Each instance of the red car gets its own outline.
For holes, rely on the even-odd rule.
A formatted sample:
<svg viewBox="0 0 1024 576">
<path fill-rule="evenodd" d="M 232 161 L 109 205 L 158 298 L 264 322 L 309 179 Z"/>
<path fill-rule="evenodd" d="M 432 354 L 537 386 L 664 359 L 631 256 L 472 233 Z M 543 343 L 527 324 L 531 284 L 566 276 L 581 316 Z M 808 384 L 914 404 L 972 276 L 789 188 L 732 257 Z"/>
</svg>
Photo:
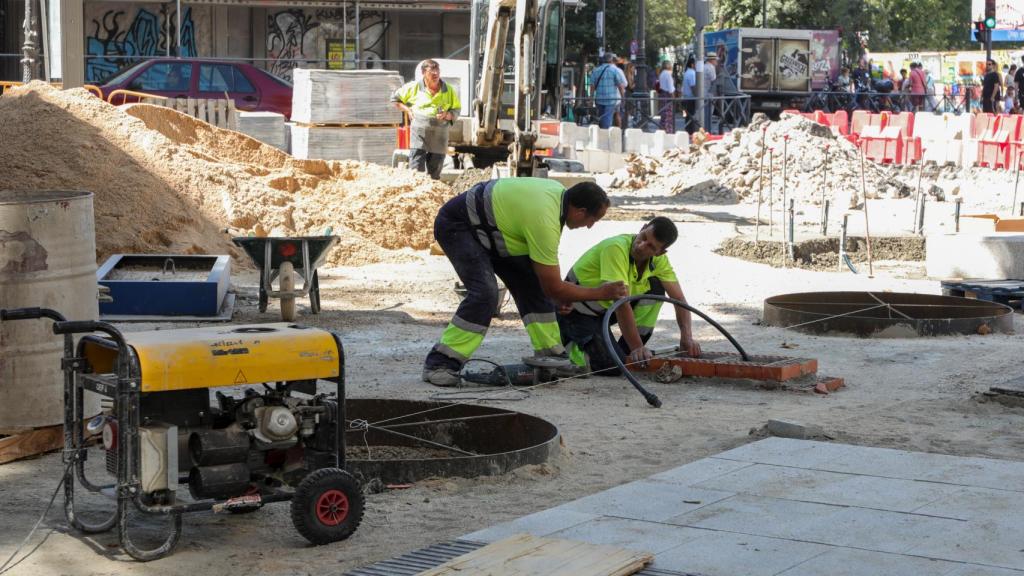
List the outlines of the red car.
<svg viewBox="0 0 1024 576">
<path fill-rule="evenodd" d="M 168 58 L 147 60 L 122 71 L 100 87 L 104 99 L 109 101 L 110 95 L 114 90 L 127 90 L 174 98 L 223 99 L 226 95 L 235 101 L 236 109 L 250 111 L 269 111 L 283 114 L 286 119 L 290 118 L 292 99 L 292 84 L 254 66 L 239 62 L 209 60 Z M 130 96 L 115 96 L 113 104 L 138 101 Z"/>
</svg>

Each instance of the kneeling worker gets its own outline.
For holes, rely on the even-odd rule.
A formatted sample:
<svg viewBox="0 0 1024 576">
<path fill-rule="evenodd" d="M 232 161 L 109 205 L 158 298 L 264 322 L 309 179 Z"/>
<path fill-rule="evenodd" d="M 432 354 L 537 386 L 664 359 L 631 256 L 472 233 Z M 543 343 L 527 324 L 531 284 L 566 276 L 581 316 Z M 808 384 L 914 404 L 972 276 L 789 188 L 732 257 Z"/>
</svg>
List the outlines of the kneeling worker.
<svg viewBox="0 0 1024 576">
<path fill-rule="evenodd" d="M 617 281 L 586 287 L 563 281 L 558 262 L 558 247 L 563 228 L 589 228 L 604 216 L 610 203 L 605 191 L 594 183 L 581 183 L 566 189 L 556 181 L 536 178 L 507 178 L 480 183 L 449 201 L 441 208 L 435 220 L 434 234 L 467 291 L 453 318 L 424 361 L 423 380 L 438 386 L 454 386 L 460 383 L 459 370 L 482 342 L 498 303 L 498 290 L 495 275 L 501 278 L 514 299 L 536 355 L 565 355 L 556 315 L 557 304 L 577 301 L 617 299 L 626 295 L 625 283 Z"/>
<path fill-rule="evenodd" d="M 671 220 L 660 216 L 653 219 L 635 235 L 627 234 L 615 236 L 602 241 L 587 251 L 574 265 L 566 279 L 583 287 L 596 286 L 606 282 L 624 282 L 629 288 L 629 295 L 650 294 L 663 295 L 685 302 L 685 298 L 666 253 L 667 249 L 678 238 L 678 230 Z M 609 300 L 593 300 L 574 303 L 570 312 L 559 316 L 560 333 L 571 360 L 578 371 L 600 371 L 604 376 L 620 373 L 607 350 L 601 334 L 603 316 L 613 302 Z M 662 305 L 661 301 L 639 300 L 619 307 L 609 325 L 619 324 L 622 337 L 618 340 L 619 358 L 626 363 L 644 363 L 653 356 L 646 344 L 652 334 Z M 697 358 L 701 354 L 700 346 L 692 337 L 690 312 L 680 307 L 674 307 L 680 333 L 679 350 Z"/>
</svg>

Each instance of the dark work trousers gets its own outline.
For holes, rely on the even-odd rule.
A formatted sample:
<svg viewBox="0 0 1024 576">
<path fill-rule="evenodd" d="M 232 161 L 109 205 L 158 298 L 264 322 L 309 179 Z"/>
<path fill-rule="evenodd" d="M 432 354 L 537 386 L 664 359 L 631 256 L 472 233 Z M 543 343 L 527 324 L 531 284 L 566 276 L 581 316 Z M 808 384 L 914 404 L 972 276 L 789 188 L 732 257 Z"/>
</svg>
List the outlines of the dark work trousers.
<svg viewBox="0 0 1024 576">
<path fill-rule="evenodd" d="M 599 375 L 619 375 L 620 371 L 608 351 L 604 339 L 601 335 L 603 316 L 590 316 L 574 310 L 567 315 L 559 315 L 559 326 L 564 346 L 574 341 L 587 355 L 591 372 L 599 372 Z M 615 342 L 619 359 L 624 362 L 631 349 L 623 336 Z M 650 289 L 644 294 L 665 295 L 665 289 L 658 278 L 650 278 Z M 610 328 L 617 324 L 617 318 L 614 314 L 609 321 L 609 336 L 613 338 Z M 645 345 L 653 333 L 644 334 L 641 330 L 641 340 Z M 629 303 L 635 311 L 641 301 L 635 300 Z"/>
<path fill-rule="evenodd" d="M 444 162 L 445 154 L 428 152 L 423 149 L 416 148 L 410 150 L 409 163 L 411 170 L 426 172 L 435 180 L 439 179 Z"/>
<path fill-rule="evenodd" d="M 485 249 L 476 238 L 476 234 L 468 221 L 465 192 L 446 203 L 439 212 L 434 225 L 434 235 L 453 266 L 467 293 L 458 308 L 446 334 L 455 327 L 464 332 L 477 332 L 481 339 L 489 325 L 498 303 L 498 289 L 495 275 L 501 278 L 515 302 L 521 318 L 530 315 L 556 315 L 556 305 L 545 296 L 529 256 L 501 257 Z M 445 335 L 432 349 L 425 360 L 425 368 L 431 369 L 445 367 L 457 370 L 466 362 L 476 346 L 454 348 L 445 343 Z"/>
</svg>

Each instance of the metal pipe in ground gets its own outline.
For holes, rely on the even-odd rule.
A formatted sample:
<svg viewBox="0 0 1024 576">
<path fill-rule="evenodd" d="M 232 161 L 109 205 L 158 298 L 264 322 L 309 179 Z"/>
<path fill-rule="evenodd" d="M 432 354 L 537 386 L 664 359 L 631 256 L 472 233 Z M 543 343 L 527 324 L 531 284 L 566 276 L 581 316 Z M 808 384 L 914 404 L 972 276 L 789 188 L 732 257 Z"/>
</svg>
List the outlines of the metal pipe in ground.
<svg viewBox="0 0 1024 576">
<path fill-rule="evenodd" d="M 920 194 L 918 200 L 916 211 L 917 219 L 915 223 L 915 233 L 919 235 L 923 235 L 923 230 L 925 215 L 925 211 L 926 195 Z"/>
<path fill-rule="evenodd" d="M 823 208 L 821 224 L 821 236 L 827 236 L 828 220 L 830 206 L 830 202 L 829 198 L 824 200 Z"/>
<path fill-rule="evenodd" d="M 863 209 L 865 224 L 865 232 L 868 262 L 869 278 L 873 278 L 873 263 L 871 241 L 869 226 L 868 207 L 868 200 L 866 192 L 865 157 L 863 147 L 860 151 L 861 161 L 861 173 L 862 193 Z"/>
<path fill-rule="evenodd" d="M 769 210 L 769 235 L 773 237 L 774 229 L 773 217 L 774 213 L 773 204 L 774 196 L 773 192 L 774 174 L 774 148 L 769 148 L 769 192 L 768 196 Z"/>
<path fill-rule="evenodd" d="M 919 163 L 919 169 L 915 199 L 915 210 L 913 224 L 915 232 L 917 231 L 917 224 L 919 216 L 918 212 L 921 200 L 920 200 L 922 192 L 921 189 L 924 164 L 923 161 Z"/>
<path fill-rule="evenodd" d="M 955 198 L 955 207 L 954 216 L 955 232 L 959 234 L 960 228 L 960 218 L 961 212 L 962 198 Z"/>
<path fill-rule="evenodd" d="M 824 151 L 824 161 L 821 196 L 821 232 L 824 237 L 827 226 L 826 224 L 827 214 L 827 202 L 826 195 L 828 168 L 829 156 L 829 145 L 826 143 Z"/>
<path fill-rule="evenodd" d="M 786 200 L 788 168 L 788 142 L 789 136 L 785 135 L 783 138 L 783 172 L 781 196 L 782 204 L 782 232 L 784 233 L 786 226 Z"/>
<path fill-rule="evenodd" d="M 759 186 L 757 202 L 757 207 L 755 225 L 755 244 L 759 243 L 759 231 L 764 183 L 763 177 L 764 167 L 765 143 L 767 128 L 767 123 L 762 127 L 762 135 L 759 164 L 759 176 L 758 180 Z"/>
<path fill-rule="evenodd" d="M 794 223 L 795 207 L 795 200 L 790 199 L 788 214 L 788 256 L 790 261 L 795 261 L 795 250 L 794 246 L 795 238 L 795 227 Z"/>
</svg>

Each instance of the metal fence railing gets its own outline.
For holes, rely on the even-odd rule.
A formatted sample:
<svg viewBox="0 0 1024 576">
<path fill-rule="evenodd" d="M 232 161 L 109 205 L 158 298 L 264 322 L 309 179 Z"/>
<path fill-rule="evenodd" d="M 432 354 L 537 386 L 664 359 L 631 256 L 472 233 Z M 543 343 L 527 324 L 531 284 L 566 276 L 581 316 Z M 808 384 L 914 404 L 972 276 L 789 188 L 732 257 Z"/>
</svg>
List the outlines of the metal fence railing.
<svg viewBox="0 0 1024 576">
<path fill-rule="evenodd" d="M 651 133 L 664 127 L 665 110 L 671 108 L 675 129 L 692 131 L 702 127 L 709 133 L 721 134 L 734 128 L 747 125 L 750 120 L 750 97 L 747 93 L 725 96 L 712 96 L 701 98 L 668 98 L 637 96 L 623 98 L 614 113 L 613 125 L 622 128 L 637 128 Z M 563 121 L 570 121 L 582 126 L 600 123 L 597 103 L 593 97 L 567 98 L 563 100 Z"/>
<path fill-rule="evenodd" d="M 810 112 L 819 110 L 830 113 L 845 110 L 849 112 L 856 110 L 865 110 L 876 113 L 884 111 L 898 112 L 905 111 L 917 111 L 960 114 L 966 112 L 980 111 L 982 107 L 980 98 L 974 86 L 966 85 L 952 93 L 935 95 L 935 94 L 914 95 L 901 92 L 860 91 L 856 92 L 840 91 L 815 91 L 811 93 L 802 108 L 802 112 Z"/>
</svg>

